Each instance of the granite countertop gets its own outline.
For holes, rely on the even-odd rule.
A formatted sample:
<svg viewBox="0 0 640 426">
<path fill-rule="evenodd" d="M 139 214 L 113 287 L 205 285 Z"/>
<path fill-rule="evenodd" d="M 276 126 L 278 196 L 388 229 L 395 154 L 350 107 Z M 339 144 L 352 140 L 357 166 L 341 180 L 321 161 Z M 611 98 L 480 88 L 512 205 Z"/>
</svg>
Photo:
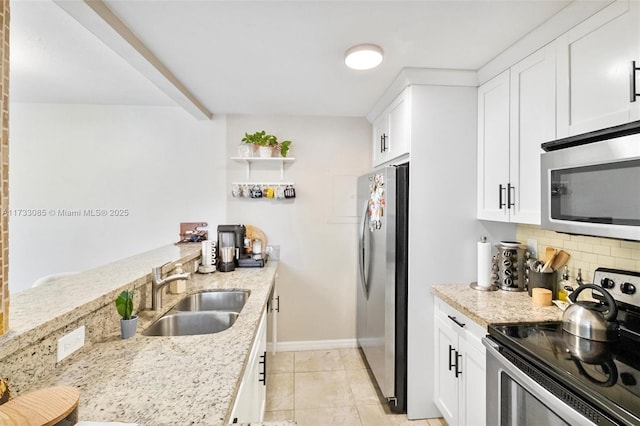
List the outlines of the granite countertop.
<svg viewBox="0 0 640 426">
<path fill-rule="evenodd" d="M 226 425 L 263 310 L 269 298 L 277 268 L 277 261 L 271 261 L 263 268 L 243 268 L 227 273 L 216 272 L 208 275 L 194 274 L 187 284 L 187 292 L 180 295 L 164 294 L 163 310 L 167 310 L 187 294 L 213 289 L 249 289 L 251 293 L 236 322 L 231 328 L 219 333 L 199 336 L 149 337 L 140 334 L 158 315 L 152 311 L 139 312 L 138 334 L 124 341 L 117 335 L 107 336 L 101 341 L 72 355 L 55 371 L 55 375 L 43 383 L 38 383 L 38 388 L 64 384 L 78 387 L 80 391 L 79 416 L 80 420 L 134 422 L 140 425 Z"/>
<path fill-rule="evenodd" d="M 562 311 L 554 305 L 546 307 L 538 307 L 533 305 L 531 297 L 526 292 L 511 292 L 499 290 L 495 291 L 480 291 L 470 288 L 469 284 L 454 284 L 452 285 L 433 285 L 431 289 L 432 293 L 485 328 L 490 324 L 505 323 L 559 321 L 562 317 Z"/>
<path fill-rule="evenodd" d="M 5 357 L 47 336 L 61 327 L 93 312 L 97 309 L 111 303 L 121 291 L 134 285 L 150 280 L 151 268 L 179 260 L 185 262 L 197 259 L 202 251 L 200 244 L 192 245 L 169 245 L 107 264 L 78 274 L 67 276 L 59 280 L 53 285 L 43 285 L 25 290 L 11 295 L 10 304 L 10 331 L 0 337 L 0 360 Z M 73 293 L 73 297 L 67 296 Z"/>
</svg>

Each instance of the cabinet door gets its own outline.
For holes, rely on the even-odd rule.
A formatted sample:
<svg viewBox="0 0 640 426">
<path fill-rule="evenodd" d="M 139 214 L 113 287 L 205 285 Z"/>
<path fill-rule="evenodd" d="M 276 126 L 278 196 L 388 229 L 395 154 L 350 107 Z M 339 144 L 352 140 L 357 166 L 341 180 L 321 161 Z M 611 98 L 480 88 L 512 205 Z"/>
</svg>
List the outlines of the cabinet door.
<svg viewBox="0 0 640 426">
<path fill-rule="evenodd" d="M 387 148 L 389 141 L 389 123 L 387 109 L 373 123 L 372 159 L 373 166 L 375 167 L 385 162 L 387 157 Z"/>
<path fill-rule="evenodd" d="M 558 63 L 558 138 L 578 134 L 632 121 L 640 118 L 640 102 L 630 102 L 630 82 L 629 73 L 631 60 L 640 61 L 640 29 L 639 6 L 637 1 L 618 0 L 591 17 L 559 38 Z"/>
<path fill-rule="evenodd" d="M 401 156 L 409 153 L 410 149 L 411 126 L 410 117 L 411 112 L 410 89 L 408 86 L 394 101 L 389 107 L 388 112 L 389 139 L 387 143 L 387 161 L 392 160 Z"/>
<path fill-rule="evenodd" d="M 541 144 L 556 139 L 556 55 L 555 42 L 531 55 L 512 67 L 510 71 L 510 132 L 509 189 L 512 193 L 506 198 L 514 204 L 508 207 L 511 222 L 534 224 L 540 224 L 540 164 Z"/>
<path fill-rule="evenodd" d="M 486 369 L 485 362 L 486 360 L 485 351 L 480 340 L 476 340 L 473 336 L 468 336 L 464 339 L 460 339 L 460 350 L 462 354 L 462 371 L 460 383 L 460 405 L 462 409 L 460 411 L 460 424 L 471 426 L 484 426 L 486 423 L 486 396 L 484 391 L 486 388 Z"/>
<path fill-rule="evenodd" d="M 450 426 L 459 425 L 458 409 L 459 411 L 458 385 L 458 379 L 455 374 L 455 368 L 456 358 L 459 353 L 457 350 L 458 346 L 458 334 L 452 329 L 451 322 L 446 322 L 439 318 L 436 310 L 435 327 L 435 357 L 434 382 L 435 390 L 434 394 L 435 403 L 446 422 Z"/>
<path fill-rule="evenodd" d="M 267 312 L 266 309 L 263 313 L 256 340 L 258 358 L 257 363 L 256 394 L 255 395 L 256 400 L 255 407 L 256 411 L 252 421 L 260 423 L 264 421 L 264 417 L 266 405 L 267 363 Z"/>
<path fill-rule="evenodd" d="M 262 315 L 256 336 L 249 356 L 249 360 L 238 391 L 230 419 L 231 424 L 258 423 L 263 421 L 266 403 L 266 309 Z"/>
<path fill-rule="evenodd" d="M 477 219 L 504 221 L 509 221 L 508 211 L 506 207 L 507 198 L 506 193 L 509 180 L 509 96 L 510 90 L 509 69 L 478 88 L 478 163 L 477 192 L 478 196 L 477 205 Z"/>
</svg>

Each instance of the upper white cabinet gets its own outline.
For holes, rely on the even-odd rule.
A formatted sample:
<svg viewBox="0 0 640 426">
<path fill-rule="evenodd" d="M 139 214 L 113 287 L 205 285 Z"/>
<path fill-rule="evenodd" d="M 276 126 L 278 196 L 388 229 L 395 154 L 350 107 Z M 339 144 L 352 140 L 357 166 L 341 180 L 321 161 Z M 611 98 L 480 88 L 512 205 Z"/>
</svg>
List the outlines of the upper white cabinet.
<svg viewBox="0 0 640 426">
<path fill-rule="evenodd" d="M 540 224 L 540 165 L 541 143 L 556 139 L 556 111 L 555 107 L 556 85 L 555 79 L 556 63 L 555 45 L 551 44 L 526 58 L 506 71 L 479 87 L 478 92 L 478 192 L 477 218 L 488 220 L 535 224 Z"/>
<path fill-rule="evenodd" d="M 631 84 L 630 79 L 631 62 L 640 63 L 640 4 L 636 1 L 618 0 L 572 29 L 558 39 L 558 137 L 565 137 L 616 125 L 640 119 L 640 99 L 634 103 L 630 101 Z M 636 81 L 640 81 L 640 75 L 635 75 Z"/>
<path fill-rule="evenodd" d="M 509 180 L 509 107 L 510 86 L 509 69 L 478 88 L 478 171 L 478 219 L 509 221 L 509 216 L 507 210 L 507 184 Z"/>
<path fill-rule="evenodd" d="M 511 68 L 510 119 L 510 184 L 515 187 L 513 191 L 515 199 L 511 208 L 511 221 L 530 224 L 540 224 L 540 156 L 543 152 L 540 144 L 556 139 L 556 47 L 554 42 L 526 58 Z"/>
<path fill-rule="evenodd" d="M 373 166 L 375 167 L 395 159 L 410 152 L 410 136 L 411 90 L 408 86 L 402 92 L 382 113 L 373 123 Z"/>
<path fill-rule="evenodd" d="M 481 340 L 487 332 L 484 328 L 436 297 L 435 302 L 435 320 L 434 324 L 435 342 L 435 369 L 434 380 L 435 402 L 447 424 L 451 426 L 461 425 L 470 425 L 481 426 L 486 423 L 486 400 L 485 393 L 486 383 L 485 350 Z"/>
</svg>

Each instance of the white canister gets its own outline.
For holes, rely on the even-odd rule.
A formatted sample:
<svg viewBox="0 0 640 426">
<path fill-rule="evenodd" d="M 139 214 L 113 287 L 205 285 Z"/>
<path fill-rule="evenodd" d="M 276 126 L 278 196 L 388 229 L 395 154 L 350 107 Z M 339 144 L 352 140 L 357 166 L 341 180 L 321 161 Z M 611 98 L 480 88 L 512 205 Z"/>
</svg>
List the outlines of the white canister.
<svg viewBox="0 0 640 426">
<path fill-rule="evenodd" d="M 254 239 L 253 244 L 253 251 L 252 249 L 253 254 L 258 254 L 262 253 L 262 244 L 261 240 L 257 239 Z"/>
</svg>

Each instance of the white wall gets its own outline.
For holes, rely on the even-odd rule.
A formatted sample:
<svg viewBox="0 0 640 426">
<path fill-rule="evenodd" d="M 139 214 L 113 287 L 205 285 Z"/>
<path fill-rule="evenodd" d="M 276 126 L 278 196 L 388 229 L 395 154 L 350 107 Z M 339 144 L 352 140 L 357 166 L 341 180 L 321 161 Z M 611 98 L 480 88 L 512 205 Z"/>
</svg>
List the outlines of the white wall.
<svg viewBox="0 0 640 426">
<path fill-rule="evenodd" d="M 230 186 L 232 181 L 246 181 L 245 166 L 234 162 L 228 163 L 227 216 L 229 223 L 253 224 L 265 232 L 270 244 L 279 244 L 281 248 L 281 260 L 279 270 L 279 288 L 281 307 L 278 325 L 278 340 L 282 343 L 299 344 L 304 341 L 355 339 L 356 285 L 357 281 L 356 234 L 356 177 L 370 168 L 370 155 L 371 125 L 363 118 L 297 117 L 287 116 L 228 116 L 228 152 L 233 156 L 244 134 L 262 130 L 275 135 L 281 140 L 289 139 L 293 142 L 289 157 L 295 157 L 295 162 L 285 168 L 285 180 L 295 182 L 297 198 L 292 201 L 237 199 L 230 197 Z M 280 180 L 280 172 L 266 166 L 254 166 L 252 179 Z"/>
<path fill-rule="evenodd" d="M 197 121 L 179 108 L 118 106 L 30 104 L 12 103 L 10 121 L 10 209 L 42 209 L 56 212 L 56 216 L 36 217 L 10 217 L 10 291 L 15 292 L 29 287 L 37 278 L 54 273 L 83 270 L 177 241 L 179 237 L 179 222 L 204 221 L 214 225 L 225 220 L 226 209 L 224 191 L 226 156 L 226 121 L 224 115 L 211 121 Z M 128 209 L 127 217 L 59 217 L 57 209 Z"/>
</svg>

